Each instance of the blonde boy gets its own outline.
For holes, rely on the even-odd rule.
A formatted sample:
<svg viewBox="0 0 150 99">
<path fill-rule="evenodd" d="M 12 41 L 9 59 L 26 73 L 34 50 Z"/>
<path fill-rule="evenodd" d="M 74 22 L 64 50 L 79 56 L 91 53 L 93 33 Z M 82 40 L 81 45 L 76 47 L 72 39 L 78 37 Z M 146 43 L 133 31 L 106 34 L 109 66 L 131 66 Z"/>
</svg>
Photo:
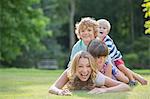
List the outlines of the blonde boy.
<svg viewBox="0 0 150 99">
<path fill-rule="evenodd" d="M 71 61 L 72 59 L 76 53 L 82 50 L 85 51 L 87 50 L 87 46 L 91 40 L 92 40 L 96 37 L 98 36 L 99 32 L 99 24 L 94 19 L 89 17 L 84 17 L 86 18 L 82 18 L 80 22 L 75 25 L 75 32 L 79 40 L 78 39 L 77 43 L 73 46 L 70 59 Z"/>
</svg>

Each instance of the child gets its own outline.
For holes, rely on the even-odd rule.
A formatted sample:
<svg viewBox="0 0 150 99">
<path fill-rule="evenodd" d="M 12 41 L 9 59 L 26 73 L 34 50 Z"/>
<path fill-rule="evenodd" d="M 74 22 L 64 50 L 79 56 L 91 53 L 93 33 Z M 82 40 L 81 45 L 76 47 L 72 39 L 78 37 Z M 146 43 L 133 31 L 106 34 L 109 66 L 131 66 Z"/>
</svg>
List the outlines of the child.
<svg viewBox="0 0 150 99">
<path fill-rule="evenodd" d="M 71 54 L 70 61 L 76 53 L 82 50 L 86 51 L 87 50 L 87 46 L 91 40 L 93 40 L 96 36 L 97 38 L 97 36 L 99 32 L 99 24 L 94 19 L 89 17 L 84 17 L 86 18 L 82 18 L 80 22 L 75 25 L 76 26 L 75 28 L 75 32 L 79 40 L 77 42 L 73 47 L 71 53 Z"/>
<path fill-rule="evenodd" d="M 95 39 L 93 40 L 89 43 L 89 44 L 87 48 L 87 50 L 95 59 L 97 63 L 98 68 L 100 72 L 106 75 L 110 73 L 112 73 L 112 77 L 110 78 L 113 78 L 123 82 L 128 83 L 128 78 L 114 66 L 112 66 L 112 71 L 106 62 L 106 58 L 108 57 L 108 49 L 107 45 L 103 42 L 98 40 L 99 39 Z"/>
<path fill-rule="evenodd" d="M 96 64 L 94 58 L 87 52 L 81 51 L 77 53 L 72 60 L 69 68 L 65 70 L 55 83 L 49 88 L 49 93 L 55 94 L 58 95 L 72 95 L 70 91 L 70 89 L 75 90 L 91 90 L 87 93 L 92 94 L 96 94 L 110 92 L 115 92 L 126 91 L 130 89 L 130 87 L 129 86 L 125 84 L 109 78 L 100 73 L 97 69 Z M 65 84 L 68 89 L 63 89 L 64 85 L 65 86 Z M 107 88 L 99 88 L 102 86 L 107 86 Z"/>
<path fill-rule="evenodd" d="M 76 24 L 76 31 L 75 29 L 76 34 L 79 39 L 79 41 L 77 41 L 77 43 L 73 46 L 71 54 L 71 56 L 70 60 L 72 60 L 72 59 L 77 52 L 81 51 L 85 51 L 87 50 L 87 46 L 90 42 L 90 41 L 94 39 L 99 35 L 97 35 L 99 32 L 99 24 L 93 19 L 89 17 L 88 17 L 81 19 L 81 21 L 80 22 Z M 108 56 L 107 61 L 108 59 L 107 64 L 107 65 L 109 68 L 110 69 L 106 69 L 109 71 L 111 72 L 106 72 L 105 75 L 111 78 L 112 76 L 112 66 L 111 61 Z M 130 82 L 129 81 L 125 76 L 121 78 L 123 79 L 122 80 L 120 79 L 122 81 L 126 83 Z M 99 70 L 101 70 L 100 67 Z"/>
<path fill-rule="evenodd" d="M 105 19 L 101 19 L 97 21 L 99 24 L 100 31 L 99 36 L 102 41 L 105 42 L 108 47 L 109 51 L 109 54 L 112 60 L 112 61 L 118 69 L 122 71 L 130 80 L 129 84 L 134 85 L 136 85 L 136 83 L 135 79 L 139 81 L 142 85 L 146 85 L 147 84 L 147 80 L 146 80 L 142 77 L 141 76 L 136 74 L 132 71 L 130 70 L 126 67 L 122 58 L 122 56 L 120 52 L 120 50 L 119 52 L 113 41 L 108 35 L 108 34 L 110 31 L 111 26 L 109 22 L 110 21 L 108 21 Z"/>
</svg>

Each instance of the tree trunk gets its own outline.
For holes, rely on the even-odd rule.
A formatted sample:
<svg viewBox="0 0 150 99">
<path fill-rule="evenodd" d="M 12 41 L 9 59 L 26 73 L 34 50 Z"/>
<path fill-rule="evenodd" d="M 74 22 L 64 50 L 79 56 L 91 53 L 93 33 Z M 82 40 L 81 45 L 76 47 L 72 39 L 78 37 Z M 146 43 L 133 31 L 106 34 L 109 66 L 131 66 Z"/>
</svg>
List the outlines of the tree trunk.
<svg viewBox="0 0 150 99">
<path fill-rule="evenodd" d="M 75 38 L 74 27 L 74 21 L 75 7 L 75 0 L 70 0 L 70 50 L 75 42 Z"/>
</svg>

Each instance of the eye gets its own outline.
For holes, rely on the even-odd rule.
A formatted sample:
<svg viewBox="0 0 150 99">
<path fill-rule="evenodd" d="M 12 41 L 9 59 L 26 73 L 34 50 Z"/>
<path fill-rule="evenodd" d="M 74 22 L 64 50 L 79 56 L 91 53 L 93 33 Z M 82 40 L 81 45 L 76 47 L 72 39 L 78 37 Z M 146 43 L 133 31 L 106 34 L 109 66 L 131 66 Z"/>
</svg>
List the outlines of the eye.
<svg viewBox="0 0 150 99">
<path fill-rule="evenodd" d="M 88 29 L 89 32 L 93 30 L 89 29 Z"/>
<path fill-rule="evenodd" d="M 82 65 L 78 65 L 79 69 L 80 68 L 84 67 Z"/>
<path fill-rule="evenodd" d="M 81 32 L 84 32 L 84 30 L 81 30 Z"/>
<path fill-rule="evenodd" d="M 104 26 L 103 29 L 106 29 Z"/>
<path fill-rule="evenodd" d="M 92 67 L 89 65 L 87 65 L 87 67 Z"/>
</svg>

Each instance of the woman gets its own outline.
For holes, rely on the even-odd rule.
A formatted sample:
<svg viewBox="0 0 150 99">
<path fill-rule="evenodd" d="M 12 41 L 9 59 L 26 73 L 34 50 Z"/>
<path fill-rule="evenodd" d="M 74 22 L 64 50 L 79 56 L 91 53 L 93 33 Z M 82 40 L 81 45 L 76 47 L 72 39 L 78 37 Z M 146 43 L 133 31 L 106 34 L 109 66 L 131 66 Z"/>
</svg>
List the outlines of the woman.
<svg viewBox="0 0 150 99">
<path fill-rule="evenodd" d="M 87 93 L 91 94 L 95 94 L 109 92 L 126 91 L 130 89 L 130 87 L 126 84 L 116 81 L 110 78 L 105 76 L 101 73 L 98 70 L 96 66 L 95 59 L 87 52 L 81 51 L 76 54 L 72 60 L 69 68 L 65 70 L 55 83 L 49 88 L 49 92 L 53 94 L 62 95 L 71 95 L 71 93 L 69 90 L 69 89 L 78 90 L 91 90 Z M 63 88 L 66 84 L 67 89 L 63 89 Z M 105 86 L 108 88 L 101 88 L 101 86 Z"/>
</svg>

